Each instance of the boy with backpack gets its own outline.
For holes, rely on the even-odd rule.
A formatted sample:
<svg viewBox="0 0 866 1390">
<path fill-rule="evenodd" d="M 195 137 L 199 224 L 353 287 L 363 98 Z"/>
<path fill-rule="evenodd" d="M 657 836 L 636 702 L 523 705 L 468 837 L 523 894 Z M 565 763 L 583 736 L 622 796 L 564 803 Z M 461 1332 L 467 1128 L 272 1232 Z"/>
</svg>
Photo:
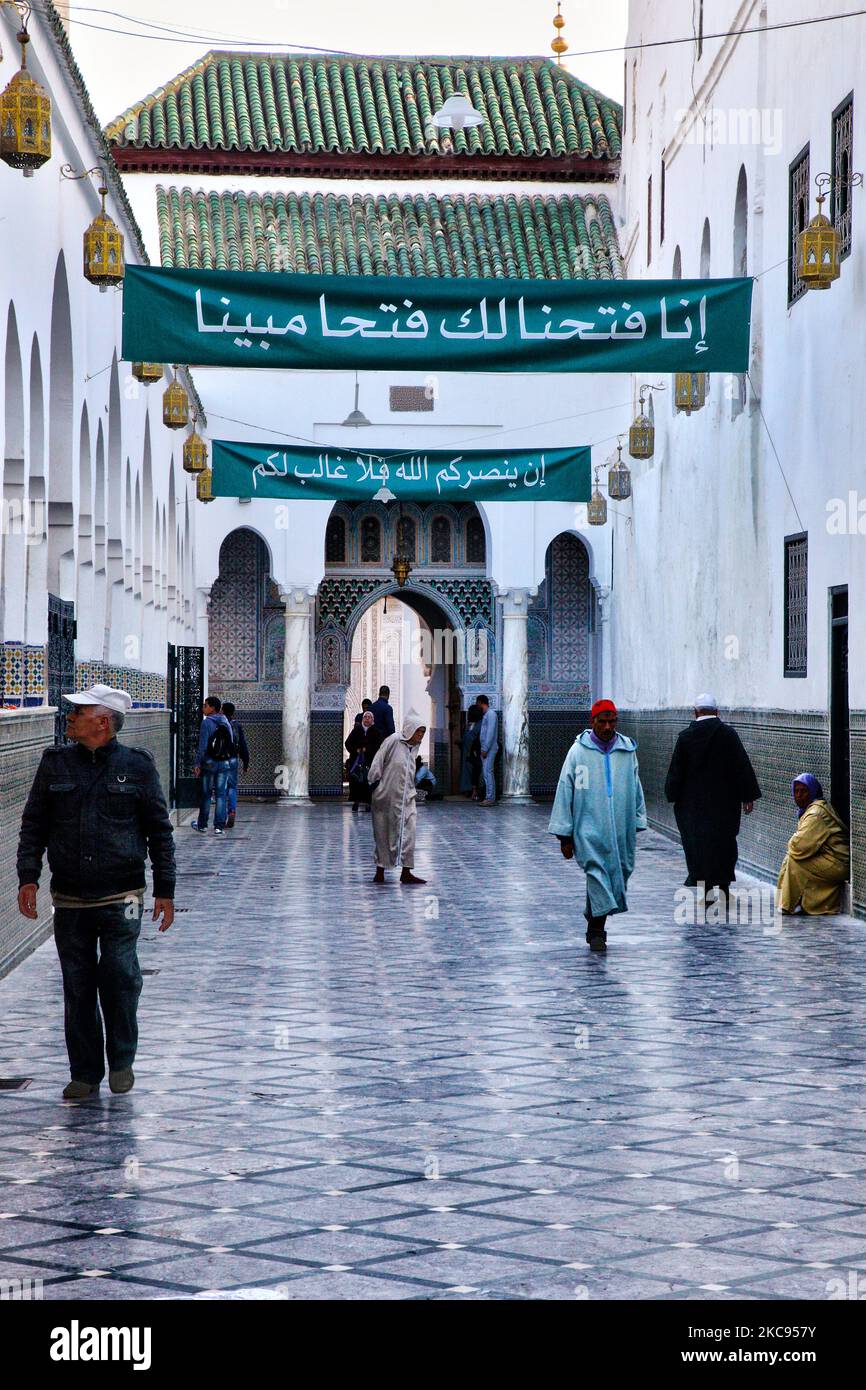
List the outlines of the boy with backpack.
<svg viewBox="0 0 866 1390">
<path fill-rule="evenodd" d="M 221 700 L 213 695 L 205 700 L 194 775 L 201 778 L 201 797 L 198 819 L 192 823 L 192 828 L 201 833 L 207 833 L 211 797 L 215 796 L 214 830 L 216 835 L 224 836 L 227 817 L 227 792 L 231 759 L 235 752 L 235 739 L 230 723 L 221 712 Z"/>
<path fill-rule="evenodd" d="M 250 756 L 243 726 L 236 717 L 236 707 L 233 702 L 224 701 L 221 711 L 232 727 L 234 739 L 234 751 L 230 760 L 227 796 L 227 829 L 234 828 L 238 798 L 238 770 L 239 760 L 243 765 L 244 774 L 249 770 Z"/>
</svg>

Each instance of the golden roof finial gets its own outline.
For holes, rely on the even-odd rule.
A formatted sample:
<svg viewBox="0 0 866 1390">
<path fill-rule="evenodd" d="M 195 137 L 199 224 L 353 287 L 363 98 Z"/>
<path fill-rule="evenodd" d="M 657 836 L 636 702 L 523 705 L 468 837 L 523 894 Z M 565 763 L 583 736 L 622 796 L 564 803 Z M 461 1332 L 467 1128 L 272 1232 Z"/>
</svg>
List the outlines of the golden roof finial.
<svg viewBox="0 0 866 1390">
<path fill-rule="evenodd" d="M 562 54 L 566 52 L 568 48 L 568 44 L 562 36 L 561 32 L 565 24 L 565 20 L 561 14 L 561 4 L 557 3 L 557 13 L 553 20 L 554 27 L 558 31 L 551 43 L 551 49 L 557 56 L 557 62 L 561 65 L 562 58 Z"/>
</svg>

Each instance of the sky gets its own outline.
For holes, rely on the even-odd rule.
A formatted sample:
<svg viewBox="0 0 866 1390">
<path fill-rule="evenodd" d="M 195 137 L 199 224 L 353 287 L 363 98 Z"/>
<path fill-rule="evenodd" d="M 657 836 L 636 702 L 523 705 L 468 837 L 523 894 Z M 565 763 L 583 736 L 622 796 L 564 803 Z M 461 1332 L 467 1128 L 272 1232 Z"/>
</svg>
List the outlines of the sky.
<svg viewBox="0 0 866 1390">
<path fill-rule="evenodd" d="M 223 0 L 127 0 L 98 0 L 69 6 L 71 42 L 100 120 L 105 123 L 188 67 L 211 48 L 245 48 L 255 41 L 277 50 L 300 45 L 363 54 L 551 55 L 550 46 L 556 0 L 436 0 L 428 4 L 409 4 L 392 0 L 329 0 L 317 6 L 306 0 L 245 0 L 243 6 Z M 570 49 L 565 62 L 580 78 L 621 102 L 624 57 L 620 51 L 590 57 L 586 50 L 621 47 L 626 31 L 628 0 L 563 0 L 564 33 Z M 178 43 L 166 29 L 200 36 Z"/>
</svg>

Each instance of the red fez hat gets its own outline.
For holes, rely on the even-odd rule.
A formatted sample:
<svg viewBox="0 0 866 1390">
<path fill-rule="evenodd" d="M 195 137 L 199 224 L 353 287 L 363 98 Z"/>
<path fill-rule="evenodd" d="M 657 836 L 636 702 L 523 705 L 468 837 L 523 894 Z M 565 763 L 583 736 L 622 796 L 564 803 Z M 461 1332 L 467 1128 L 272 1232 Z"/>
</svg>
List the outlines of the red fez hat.
<svg viewBox="0 0 866 1390">
<path fill-rule="evenodd" d="M 592 706 L 591 711 L 591 718 L 595 718 L 599 714 L 603 712 L 610 712 L 616 714 L 618 713 L 615 705 L 612 701 L 605 699 L 597 700 Z"/>
</svg>

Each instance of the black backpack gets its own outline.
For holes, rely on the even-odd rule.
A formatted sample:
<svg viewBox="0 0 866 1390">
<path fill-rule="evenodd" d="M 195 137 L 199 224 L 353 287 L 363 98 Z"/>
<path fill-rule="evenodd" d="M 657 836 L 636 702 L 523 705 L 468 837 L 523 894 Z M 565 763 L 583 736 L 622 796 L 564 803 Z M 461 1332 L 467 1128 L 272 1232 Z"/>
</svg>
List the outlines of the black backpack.
<svg viewBox="0 0 866 1390">
<path fill-rule="evenodd" d="M 221 722 L 212 733 L 207 744 L 206 755 L 209 760 L 219 762 L 230 760 L 236 753 L 234 734 L 226 722 Z"/>
</svg>

